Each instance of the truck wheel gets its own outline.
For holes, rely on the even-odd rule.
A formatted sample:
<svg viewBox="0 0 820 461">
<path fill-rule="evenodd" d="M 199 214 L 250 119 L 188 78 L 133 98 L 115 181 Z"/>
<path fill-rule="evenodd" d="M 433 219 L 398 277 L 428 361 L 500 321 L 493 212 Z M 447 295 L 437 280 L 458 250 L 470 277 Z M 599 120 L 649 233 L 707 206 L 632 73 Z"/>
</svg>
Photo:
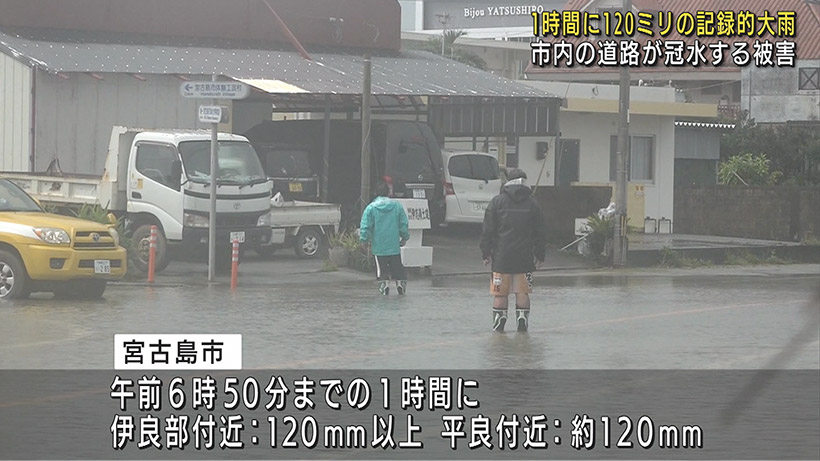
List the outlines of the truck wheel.
<svg viewBox="0 0 820 461">
<path fill-rule="evenodd" d="M 324 237 L 321 232 L 314 228 L 303 228 L 297 235 L 294 248 L 295 254 L 301 258 L 314 258 L 327 250 Z"/>
<path fill-rule="evenodd" d="M 148 268 L 150 244 L 150 233 L 151 225 L 140 225 L 134 232 L 132 238 L 134 250 L 131 260 L 133 266 L 140 272 L 144 274 L 148 272 Z M 163 232 L 160 228 L 157 233 L 157 241 L 155 267 L 155 272 L 159 272 L 165 269 L 168 265 L 170 261 L 167 249 L 167 242 Z"/>
<path fill-rule="evenodd" d="M 24 266 L 17 256 L 8 251 L 0 250 L 0 299 L 25 299 L 31 294 L 28 288 L 29 282 Z"/>
</svg>

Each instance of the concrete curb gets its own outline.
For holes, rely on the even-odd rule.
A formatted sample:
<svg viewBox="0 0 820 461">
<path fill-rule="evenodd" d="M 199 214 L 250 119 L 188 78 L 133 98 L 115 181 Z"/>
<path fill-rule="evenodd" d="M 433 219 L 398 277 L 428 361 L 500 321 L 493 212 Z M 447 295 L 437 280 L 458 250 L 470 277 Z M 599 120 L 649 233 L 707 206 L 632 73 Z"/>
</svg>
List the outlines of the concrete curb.
<svg viewBox="0 0 820 461">
<path fill-rule="evenodd" d="M 709 248 L 692 248 L 670 249 L 674 252 L 683 256 L 705 260 L 713 264 L 724 264 L 731 252 L 742 252 L 758 257 L 765 258 L 773 255 L 778 257 L 792 260 L 798 263 L 820 263 L 820 245 L 777 245 L 755 246 L 739 246 L 729 246 Z M 653 267 L 659 265 L 663 257 L 664 249 L 654 249 L 652 250 L 630 250 L 627 255 L 627 266 L 632 267 Z"/>
</svg>

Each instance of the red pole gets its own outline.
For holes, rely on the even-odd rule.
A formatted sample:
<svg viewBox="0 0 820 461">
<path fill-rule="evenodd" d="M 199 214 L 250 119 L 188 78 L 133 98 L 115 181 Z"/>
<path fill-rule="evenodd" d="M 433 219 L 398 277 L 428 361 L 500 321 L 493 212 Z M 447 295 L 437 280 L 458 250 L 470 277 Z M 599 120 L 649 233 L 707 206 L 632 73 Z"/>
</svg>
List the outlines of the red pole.
<svg viewBox="0 0 820 461">
<path fill-rule="evenodd" d="M 148 282 L 153 284 L 155 276 L 155 263 L 156 255 L 157 233 L 157 226 L 152 225 L 150 229 L 149 246 L 148 276 Z"/>
<path fill-rule="evenodd" d="M 231 290 L 235 290 L 237 288 L 238 278 L 239 249 L 239 242 L 236 238 L 232 242 L 232 255 L 231 259 L 232 263 L 231 270 Z"/>
</svg>

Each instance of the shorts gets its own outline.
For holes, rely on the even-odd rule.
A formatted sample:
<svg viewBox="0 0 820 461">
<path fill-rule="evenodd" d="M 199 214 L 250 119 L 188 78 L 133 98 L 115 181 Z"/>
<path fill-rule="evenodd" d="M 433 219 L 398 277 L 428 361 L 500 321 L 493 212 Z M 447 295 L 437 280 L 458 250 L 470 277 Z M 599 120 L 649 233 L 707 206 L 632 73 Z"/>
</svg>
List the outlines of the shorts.
<svg viewBox="0 0 820 461">
<path fill-rule="evenodd" d="M 379 256 L 375 256 L 377 275 L 377 280 L 390 280 L 407 281 L 407 273 L 406 268 L 402 265 L 401 255 Z"/>
<path fill-rule="evenodd" d="M 527 294 L 532 293 L 533 281 L 531 272 L 515 274 L 503 274 L 494 272 L 491 277 L 490 294 L 494 296 L 507 296 L 511 294 Z"/>
</svg>

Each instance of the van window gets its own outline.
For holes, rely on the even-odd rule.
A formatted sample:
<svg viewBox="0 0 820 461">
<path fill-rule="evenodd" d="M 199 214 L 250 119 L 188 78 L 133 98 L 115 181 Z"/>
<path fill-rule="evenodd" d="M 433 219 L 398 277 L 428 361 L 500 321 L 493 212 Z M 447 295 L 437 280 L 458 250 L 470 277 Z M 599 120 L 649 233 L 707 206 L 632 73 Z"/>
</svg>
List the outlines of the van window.
<svg viewBox="0 0 820 461">
<path fill-rule="evenodd" d="M 309 177 L 314 175 L 310 167 L 309 157 L 309 153 L 303 150 L 281 149 L 272 149 L 267 152 L 267 172 L 270 177 L 286 178 Z"/>
<path fill-rule="evenodd" d="M 498 163 L 493 157 L 480 155 L 457 155 L 450 158 L 448 168 L 450 175 L 454 177 L 479 180 L 494 180 L 499 179 L 500 173 Z"/>
</svg>

